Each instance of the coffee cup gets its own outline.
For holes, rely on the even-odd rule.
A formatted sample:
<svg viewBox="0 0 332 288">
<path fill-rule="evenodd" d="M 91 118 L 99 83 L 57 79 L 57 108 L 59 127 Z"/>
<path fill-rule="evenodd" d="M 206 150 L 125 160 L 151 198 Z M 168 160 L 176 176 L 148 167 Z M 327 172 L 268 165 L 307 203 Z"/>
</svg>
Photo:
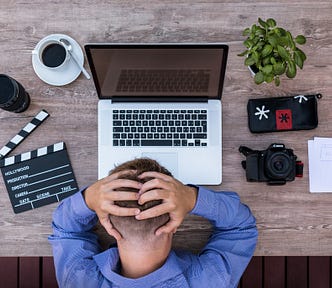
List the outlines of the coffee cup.
<svg viewBox="0 0 332 288">
<path fill-rule="evenodd" d="M 4 74 L 0 74 L 0 108 L 9 111 L 13 112 L 18 113 L 25 111 L 28 107 L 30 103 L 30 98 L 29 94 L 25 91 L 24 87 L 17 81 L 9 76 Z"/>
<path fill-rule="evenodd" d="M 32 51 L 32 53 L 38 55 L 37 60 L 42 67 L 53 70 L 58 70 L 64 66 L 69 59 L 70 55 L 63 43 L 55 39 L 49 39 L 42 43 L 39 47 L 37 46 L 35 50 Z"/>
</svg>

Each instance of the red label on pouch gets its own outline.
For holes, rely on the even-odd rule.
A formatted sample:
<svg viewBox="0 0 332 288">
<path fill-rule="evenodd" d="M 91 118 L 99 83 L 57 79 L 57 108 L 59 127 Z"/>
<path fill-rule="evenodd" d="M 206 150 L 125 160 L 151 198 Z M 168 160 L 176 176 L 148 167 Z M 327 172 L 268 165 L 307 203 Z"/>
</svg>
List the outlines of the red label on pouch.
<svg viewBox="0 0 332 288">
<path fill-rule="evenodd" d="M 292 129 L 292 111 L 289 109 L 286 109 L 282 110 L 276 110 L 276 129 L 279 130 L 288 130 Z"/>
</svg>

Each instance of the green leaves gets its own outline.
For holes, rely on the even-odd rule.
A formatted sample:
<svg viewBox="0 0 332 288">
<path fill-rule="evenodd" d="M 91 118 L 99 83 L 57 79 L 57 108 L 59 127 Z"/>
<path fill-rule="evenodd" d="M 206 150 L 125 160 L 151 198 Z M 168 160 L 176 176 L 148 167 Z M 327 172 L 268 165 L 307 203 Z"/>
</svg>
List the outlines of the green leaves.
<svg viewBox="0 0 332 288">
<path fill-rule="evenodd" d="M 247 37 L 243 43 L 247 49 L 238 55 L 244 57 L 246 57 L 243 63 L 247 66 L 254 66 L 258 71 L 254 78 L 255 83 L 260 84 L 264 82 L 270 83 L 274 81 L 276 86 L 280 85 L 280 76 L 284 74 L 290 78 L 295 78 L 298 66 L 301 70 L 303 68 L 306 57 L 305 53 L 296 46 L 305 44 L 306 40 L 305 36 L 299 35 L 294 38 L 290 32 L 283 28 L 279 27 L 274 19 L 269 18 L 265 21 L 258 17 L 258 23 L 253 24 L 251 27 L 244 29 L 243 35 Z"/>
<path fill-rule="evenodd" d="M 301 45 L 305 44 L 306 43 L 306 39 L 303 35 L 299 35 L 295 38 L 295 42 Z"/>
<path fill-rule="evenodd" d="M 286 76 L 289 78 L 294 78 L 296 75 L 296 71 L 297 73 L 295 62 L 291 61 L 289 63 L 288 61 L 288 66 L 286 70 Z"/>
<path fill-rule="evenodd" d="M 259 71 L 259 72 L 255 74 L 254 79 L 254 80 L 256 84 L 260 84 L 264 82 L 264 76 L 263 72 Z"/>
<path fill-rule="evenodd" d="M 263 58 L 269 55 L 270 55 L 273 50 L 273 48 L 270 44 L 266 44 L 263 49 L 261 53 L 261 57 L 263 57 Z"/>
</svg>

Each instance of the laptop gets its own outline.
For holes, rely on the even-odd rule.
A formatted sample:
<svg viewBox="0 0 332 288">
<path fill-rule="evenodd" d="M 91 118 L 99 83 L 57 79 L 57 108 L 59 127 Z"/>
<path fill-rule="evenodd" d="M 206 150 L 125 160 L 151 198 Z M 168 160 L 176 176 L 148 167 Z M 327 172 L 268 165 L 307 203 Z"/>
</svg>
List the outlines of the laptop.
<svg viewBox="0 0 332 288">
<path fill-rule="evenodd" d="M 228 51 L 228 45 L 217 44 L 85 44 L 85 50 L 99 99 L 98 106 L 98 175 L 99 179 L 106 177 L 115 166 L 132 159 L 144 157 L 156 160 L 171 172 L 175 178 L 184 183 L 192 183 L 206 185 L 219 185 L 222 181 L 222 105 L 221 101 Z"/>
</svg>

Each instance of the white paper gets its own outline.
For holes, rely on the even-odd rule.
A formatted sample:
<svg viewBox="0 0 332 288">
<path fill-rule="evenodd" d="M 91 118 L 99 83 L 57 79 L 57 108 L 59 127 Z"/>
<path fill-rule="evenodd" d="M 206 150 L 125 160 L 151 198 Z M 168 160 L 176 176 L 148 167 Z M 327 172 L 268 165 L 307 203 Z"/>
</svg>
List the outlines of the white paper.
<svg viewBox="0 0 332 288">
<path fill-rule="evenodd" d="M 315 137 L 314 140 L 308 140 L 308 148 L 309 170 L 309 184 L 310 192 L 332 192 L 332 138 L 327 138 Z"/>
</svg>

